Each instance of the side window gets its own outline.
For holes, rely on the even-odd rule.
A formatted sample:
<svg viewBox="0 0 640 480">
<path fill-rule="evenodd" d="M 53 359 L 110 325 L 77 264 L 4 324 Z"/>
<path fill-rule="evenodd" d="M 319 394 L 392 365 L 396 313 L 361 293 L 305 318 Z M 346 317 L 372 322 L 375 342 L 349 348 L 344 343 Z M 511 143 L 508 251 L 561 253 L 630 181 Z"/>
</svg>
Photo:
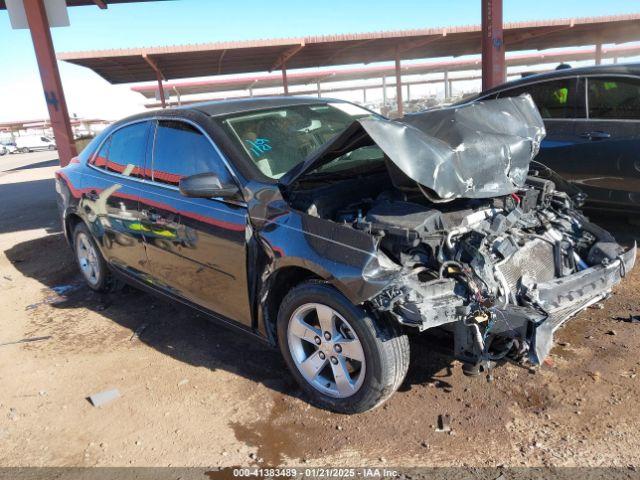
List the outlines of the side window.
<svg viewBox="0 0 640 480">
<path fill-rule="evenodd" d="M 131 177 L 142 178 L 144 174 L 145 159 L 146 153 L 149 130 L 149 122 L 141 122 L 124 127 L 114 132 L 103 144 L 91 163 L 96 167 L 109 171 Z"/>
<path fill-rule="evenodd" d="M 595 119 L 631 119 L 636 120 L 640 119 L 640 80 L 620 77 L 601 77 L 597 78 L 588 78 L 588 95 L 589 117 Z"/>
<path fill-rule="evenodd" d="M 231 184 L 233 181 L 220 156 L 206 136 L 193 126 L 185 122 L 169 120 L 158 121 L 153 158 L 153 168 L 152 177 L 154 181 L 171 185 L 177 186 L 181 178 L 201 173 L 216 173 L 223 185 Z"/>
<path fill-rule="evenodd" d="M 98 168 L 104 169 L 106 167 L 108 158 L 108 153 L 111 140 L 110 136 L 102 145 L 99 150 L 96 154 L 91 162 L 92 165 Z"/>
<path fill-rule="evenodd" d="M 542 82 L 506 90 L 500 93 L 500 98 L 518 96 L 522 94 L 529 93 L 532 97 L 542 117 L 546 119 L 551 118 L 580 118 L 584 116 L 580 108 L 576 109 L 575 101 L 576 97 L 576 87 L 577 83 L 575 78 Z"/>
</svg>

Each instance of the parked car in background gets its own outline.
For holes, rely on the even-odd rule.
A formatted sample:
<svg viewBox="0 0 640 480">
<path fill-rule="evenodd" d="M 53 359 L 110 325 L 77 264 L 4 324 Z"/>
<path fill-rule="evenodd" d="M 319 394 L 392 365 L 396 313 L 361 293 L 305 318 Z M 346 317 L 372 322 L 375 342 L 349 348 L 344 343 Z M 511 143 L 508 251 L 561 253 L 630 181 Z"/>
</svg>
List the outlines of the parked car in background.
<svg viewBox="0 0 640 480">
<path fill-rule="evenodd" d="M 18 150 L 15 144 L 16 143 L 5 143 L 7 144 L 3 144 L 3 145 L 7 151 L 7 153 L 12 154 L 18 152 Z"/>
<path fill-rule="evenodd" d="M 55 140 L 47 136 L 39 135 L 26 135 L 22 136 L 16 136 L 15 139 L 16 147 L 19 152 L 24 153 L 40 150 L 55 150 L 56 148 Z"/>
<path fill-rule="evenodd" d="M 505 358 L 539 365 L 550 352 L 554 331 L 571 316 L 605 297 L 634 265 L 636 248 L 623 249 L 608 232 L 594 225 L 580 213 L 560 180 L 550 180 L 539 167 L 530 175 L 530 164 L 544 135 L 544 125 L 529 95 L 483 102 L 467 107 L 432 110 L 391 122 L 349 102 L 311 97 L 274 97 L 222 101 L 140 114 L 115 123 L 93 140 L 77 158 L 56 173 L 56 189 L 62 224 L 85 281 L 96 292 L 111 289 L 122 280 L 191 306 L 217 319 L 279 346 L 288 367 L 308 396 L 319 405 L 341 412 L 362 412 L 381 404 L 401 385 L 409 365 L 409 336 L 438 327 L 451 337 L 452 355 L 464 362 L 469 373 L 478 373 Z"/>
<path fill-rule="evenodd" d="M 9 153 L 9 150 L 4 146 L 6 145 L 0 144 L 0 156 L 1 156 L 5 155 Z"/>
<path fill-rule="evenodd" d="M 606 65 L 577 68 L 560 69 L 552 72 L 530 76 L 495 87 L 463 102 L 511 97 L 527 93 L 531 95 L 539 110 L 546 128 L 546 135 L 536 160 L 546 165 L 577 185 L 587 196 L 587 207 L 625 212 L 640 211 L 640 64 L 624 65 Z"/>
<path fill-rule="evenodd" d="M 11 154 L 19 152 L 14 142 L 10 142 L 6 141 L 8 142 L 0 142 L 1 145 L 3 146 L 7 153 Z"/>
</svg>

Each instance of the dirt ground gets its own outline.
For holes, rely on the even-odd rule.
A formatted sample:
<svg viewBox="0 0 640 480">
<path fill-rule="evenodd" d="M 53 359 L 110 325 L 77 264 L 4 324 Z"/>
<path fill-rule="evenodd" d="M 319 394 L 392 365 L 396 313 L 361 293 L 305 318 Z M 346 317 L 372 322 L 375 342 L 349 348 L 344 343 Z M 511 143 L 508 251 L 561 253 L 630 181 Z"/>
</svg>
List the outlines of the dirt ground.
<svg viewBox="0 0 640 480">
<path fill-rule="evenodd" d="M 639 312 L 640 269 L 635 269 L 600 309 L 588 309 L 566 325 L 556 336 L 558 343 L 545 366 L 532 370 L 509 364 L 496 368 L 493 381 L 462 376 L 461 366 L 438 348 L 438 342 L 427 336 L 413 341 L 411 372 L 398 393 L 382 408 L 357 416 L 336 415 L 310 406 L 301 396 L 277 351 L 209 322 L 193 312 L 131 289 L 109 297 L 95 294 L 84 287 L 59 228 L 52 176 L 55 166 L 36 153 L 30 162 L 0 174 L 0 344 L 38 336 L 50 339 L 0 346 L 0 466 L 181 466 L 286 465 L 352 466 L 369 465 L 424 466 L 626 466 L 639 464 L 640 425 L 636 402 L 640 392 L 640 325 L 621 320 Z M 116 387 L 122 396 L 100 409 L 89 404 L 86 396 Z M 607 225 L 629 242 L 640 237 L 640 228 L 609 220 Z M 438 414 L 450 414 L 453 432 L 436 432 Z"/>
</svg>

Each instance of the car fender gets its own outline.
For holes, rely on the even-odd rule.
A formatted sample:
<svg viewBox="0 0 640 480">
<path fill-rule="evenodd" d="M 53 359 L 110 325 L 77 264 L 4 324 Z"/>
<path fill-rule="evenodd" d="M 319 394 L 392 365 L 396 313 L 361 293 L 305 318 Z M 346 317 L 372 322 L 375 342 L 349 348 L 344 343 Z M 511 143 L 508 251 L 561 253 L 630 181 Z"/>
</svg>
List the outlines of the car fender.
<svg viewBox="0 0 640 480">
<path fill-rule="evenodd" d="M 391 283 L 398 273 L 398 269 L 382 267 L 375 237 L 368 233 L 300 212 L 290 210 L 270 221 L 266 221 L 256 233 L 266 257 L 261 277 L 264 283 L 274 273 L 284 268 L 293 267 L 301 268 L 330 283 L 355 305 L 361 304 L 374 296 Z"/>
</svg>

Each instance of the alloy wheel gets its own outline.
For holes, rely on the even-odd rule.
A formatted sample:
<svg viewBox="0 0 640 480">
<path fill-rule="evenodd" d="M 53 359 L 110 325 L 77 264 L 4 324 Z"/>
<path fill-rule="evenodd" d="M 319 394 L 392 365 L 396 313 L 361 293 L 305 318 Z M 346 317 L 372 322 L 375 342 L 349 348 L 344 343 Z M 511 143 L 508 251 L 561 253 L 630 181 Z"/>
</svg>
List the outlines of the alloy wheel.
<svg viewBox="0 0 640 480">
<path fill-rule="evenodd" d="M 97 285 L 99 283 L 101 276 L 100 268 L 101 268 L 97 252 L 92 242 L 84 232 L 80 232 L 76 237 L 76 254 L 81 271 L 86 280 L 93 286 Z"/>
<path fill-rule="evenodd" d="M 331 307 L 316 303 L 308 303 L 297 308 L 289 319 L 287 335 L 290 352 L 296 366 L 306 381 L 318 391 L 335 398 L 345 398 L 354 395 L 362 386 L 366 371 L 366 362 L 362 344 L 354 330 L 347 320 Z"/>
</svg>

